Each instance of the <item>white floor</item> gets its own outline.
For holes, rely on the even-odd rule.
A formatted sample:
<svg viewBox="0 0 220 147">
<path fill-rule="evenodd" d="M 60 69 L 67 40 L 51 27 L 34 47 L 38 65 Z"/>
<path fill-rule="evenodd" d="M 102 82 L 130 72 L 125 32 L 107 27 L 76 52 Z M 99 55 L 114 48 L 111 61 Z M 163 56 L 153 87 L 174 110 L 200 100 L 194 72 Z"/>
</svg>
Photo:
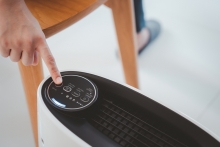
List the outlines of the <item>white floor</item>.
<svg viewBox="0 0 220 147">
<path fill-rule="evenodd" d="M 220 3 L 218 0 L 208 0 L 193 1 L 187 0 L 183 1 L 165 0 L 167 1 L 157 0 L 145 0 L 146 19 L 156 19 L 162 24 L 162 32 L 158 39 L 146 49 L 146 51 L 138 58 L 140 87 L 144 94 L 168 106 L 181 112 L 198 121 L 220 137 L 220 45 L 220 11 L 219 7 Z M 124 81 L 120 60 L 116 57 L 117 42 L 111 12 L 107 7 L 102 6 L 87 17 L 69 28 L 47 40 L 50 47 L 55 57 L 60 70 L 77 70 L 91 72 L 111 79 L 123 83 Z M 1 105 L 0 110 L 0 147 L 34 147 L 34 143 L 25 99 L 18 70 L 17 64 L 9 61 L 11 60 L 0 57 L 0 101 Z M 44 67 L 44 74 L 49 75 L 48 70 Z"/>
</svg>

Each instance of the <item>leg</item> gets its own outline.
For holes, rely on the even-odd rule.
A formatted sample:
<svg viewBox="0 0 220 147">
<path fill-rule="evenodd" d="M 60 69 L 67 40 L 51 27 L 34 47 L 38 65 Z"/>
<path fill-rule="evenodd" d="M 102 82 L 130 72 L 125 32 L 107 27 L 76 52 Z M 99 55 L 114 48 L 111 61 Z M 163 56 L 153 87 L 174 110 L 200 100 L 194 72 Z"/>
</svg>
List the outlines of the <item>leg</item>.
<svg viewBox="0 0 220 147">
<path fill-rule="evenodd" d="M 150 38 L 150 33 L 148 29 L 146 27 L 146 22 L 145 20 L 143 7 L 142 2 L 143 4 L 142 0 L 134 0 L 134 4 L 135 16 L 136 29 L 137 37 L 137 41 L 138 51 L 144 47 L 148 42 Z"/>
<path fill-rule="evenodd" d="M 150 20 L 146 22 L 145 20 L 143 8 L 143 4 L 142 0 L 132 0 L 134 1 L 135 19 L 136 25 L 137 39 L 138 53 L 140 54 L 147 45 L 151 42 L 156 39 L 160 32 L 160 26 L 158 22 L 153 20 Z"/>
<path fill-rule="evenodd" d="M 137 50 L 135 25 L 133 1 L 131 0 L 112 0 L 110 5 L 112 9 L 115 24 L 117 35 L 120 51 L 123 68 L 126 81 L 126 83 L 134 87 L 138 88 L 138 82 L 137 63 L 136 58 L 137 54 L 136 50 Z"/>
<path fill-rule="evenodd" d="M 42 81 L 43 77 L 43 73 L 42 64 L 41 60 L 40 60 L 37 66 L 31 66 L 27 67 L 23 65 L 21 61 L 18 63 L 22 80 L 23 85 L 25 93 L 30 116 L 32 125 L 32 129 L 34 134 L 35 144 L 36 142 L 36 147 L 38 147 L 38 136 L 37 119 L 37 89 L 40 82 Z"/>
<path fill-rule="evenodd" d="M 139 33 L 142 29 L 146 27 L 146 23 L 145 21 L 143 8 L 142 4 L 142 0 L 133 0 L 134 2 L 135 19 L 136 27 L 136 32 Z"/>
</svg>

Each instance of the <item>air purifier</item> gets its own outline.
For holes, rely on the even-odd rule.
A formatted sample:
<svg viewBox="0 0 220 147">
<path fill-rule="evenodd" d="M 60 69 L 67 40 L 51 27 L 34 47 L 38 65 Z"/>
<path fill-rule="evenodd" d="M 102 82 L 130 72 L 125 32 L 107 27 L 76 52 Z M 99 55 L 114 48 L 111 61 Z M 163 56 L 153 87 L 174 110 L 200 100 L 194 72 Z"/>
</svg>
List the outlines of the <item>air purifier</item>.
<svg viewBox="0 0 220 147">
<path fill-rule="evenodd" d="M 167 107 L 163 104 L 155 101 L 151 98 L 144 95 L 138 90 L 126 84 L 121 84 L 99 76 L 87 73 L 74 71 L 66 71 L 61 73 L 63 80 L 63 84 L 57 85 L 53 82 L 51 77 L 46 78 L 39 86 L 37 94 L 38 96 L 38 116 L 39 146 L 42 147 L 123 147 L 220 147 L 219 138 L 214 134 L 198 122 L 185 115 L 178 112 Z"/>
</svg>

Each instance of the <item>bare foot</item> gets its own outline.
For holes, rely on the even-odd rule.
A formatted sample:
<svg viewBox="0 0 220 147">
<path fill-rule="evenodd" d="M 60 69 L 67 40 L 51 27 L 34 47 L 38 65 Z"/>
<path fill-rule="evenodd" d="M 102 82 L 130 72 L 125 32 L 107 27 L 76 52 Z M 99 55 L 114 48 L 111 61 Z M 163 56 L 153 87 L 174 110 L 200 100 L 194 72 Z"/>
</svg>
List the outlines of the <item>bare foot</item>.
<svg viewBox="0 0 220 147">
<path fill-rule="evenodd" d="M 147 28 L 143 28 L 137 35 L 137 41 L 138 51 L 144 47 L 148 42 L 150 38 L 150 33 L 148 29 Z"/>
</svg>

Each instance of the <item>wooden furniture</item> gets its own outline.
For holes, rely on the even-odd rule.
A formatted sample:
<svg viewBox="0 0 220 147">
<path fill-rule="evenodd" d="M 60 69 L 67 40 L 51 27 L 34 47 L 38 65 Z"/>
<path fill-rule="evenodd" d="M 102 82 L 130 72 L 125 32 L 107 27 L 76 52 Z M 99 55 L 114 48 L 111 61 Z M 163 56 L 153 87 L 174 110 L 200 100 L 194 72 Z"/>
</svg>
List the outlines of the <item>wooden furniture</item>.
<svg viewBox="0 0 220 147">
<path fill-rule="evenodd" d="M 88 14 L 104 3 L 112 9 L 115 24 L 116 28 L 121 58 L 122 63 L 125 77 L 127 84 L 138 88 L 138 84 L 136 60 L 136 47 L 135 28 L 134 19 L 133 4 L 133 0 L 75 0 L 25 0 L 26 3 L 29 9 L 39 22 L 42 29 L 44 33 L 47 38 L 59 32 L 81 19 Z M 32 66 L 26 67 L 20 62 L 18 63 L 26 96 L 29 111 L 35 140 L 36 146 L 38 146 L 37 121 L 37 98 L 36 93 L 38 85 L 42 81 L 43 77 L 42 61 L 41 60 L 37 66 Z"/>
</svg>

